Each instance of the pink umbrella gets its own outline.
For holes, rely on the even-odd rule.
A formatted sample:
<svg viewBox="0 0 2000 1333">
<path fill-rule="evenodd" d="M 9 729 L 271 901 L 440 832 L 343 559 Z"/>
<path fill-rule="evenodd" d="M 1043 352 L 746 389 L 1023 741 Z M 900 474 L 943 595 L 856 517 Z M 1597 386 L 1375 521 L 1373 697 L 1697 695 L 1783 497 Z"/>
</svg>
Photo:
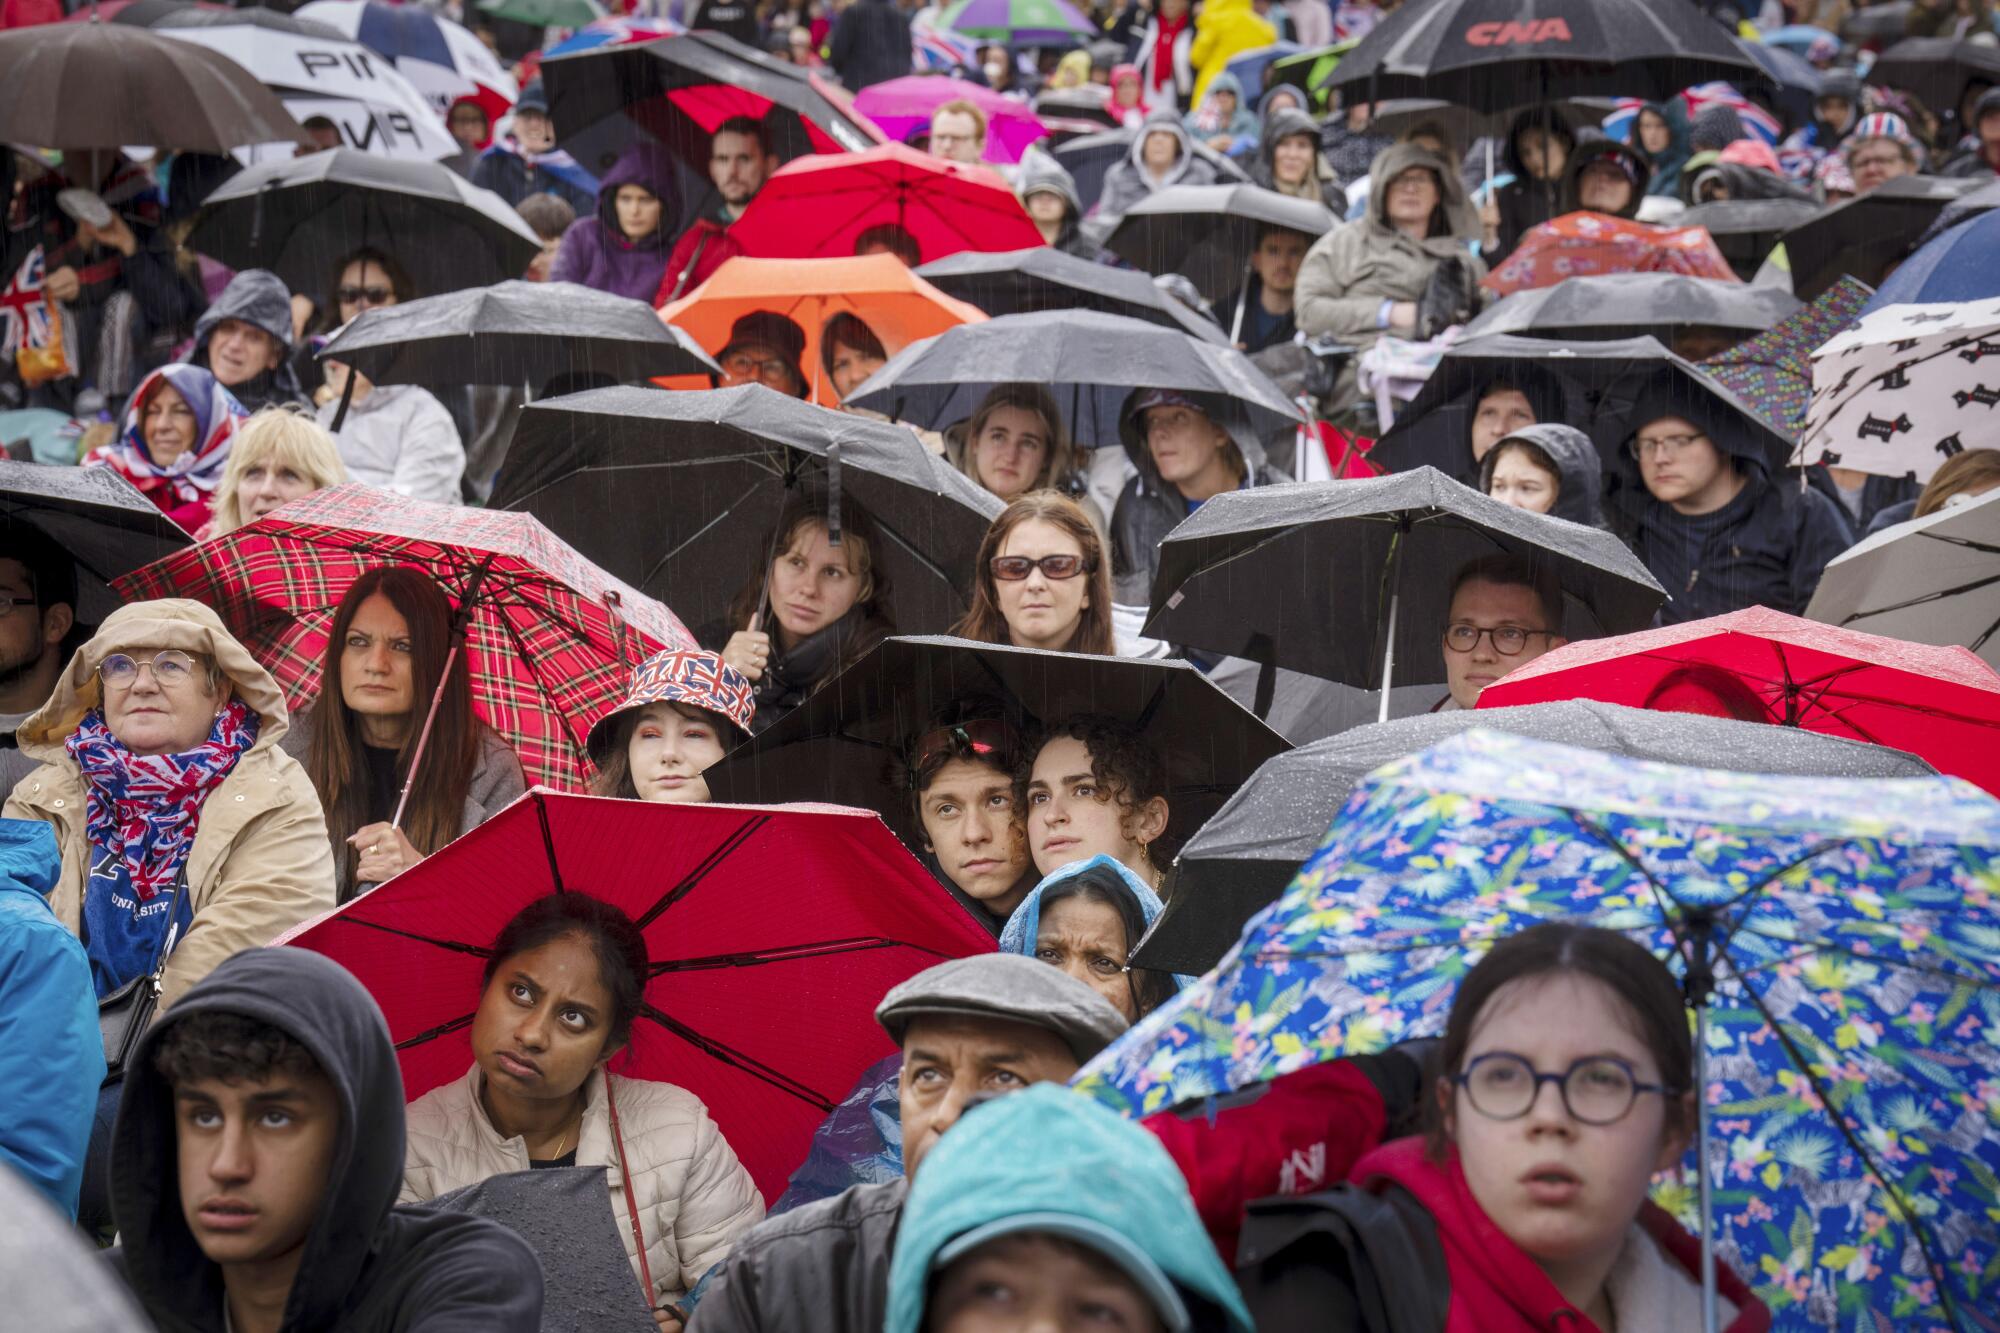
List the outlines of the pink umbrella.
<svg viewBox="0 0 2000 1333">
<path fill-rule="evenodd" d="M 952 100 L 966 100 L 978 107 L 988 119 L 988 136 L 984 161 L 1005 164 L 1017 163 L 1028 146 L 1048 134 L 1047 128 L 1026 103 L 1013 100 L 973 82 L 930 75 L 913 75 L 868 86 L 854 97 L 854 108 L 871 119 L 892 142 L 906 142 L 913 133 L 926 129 L 937 106 Z"/>
</svg>

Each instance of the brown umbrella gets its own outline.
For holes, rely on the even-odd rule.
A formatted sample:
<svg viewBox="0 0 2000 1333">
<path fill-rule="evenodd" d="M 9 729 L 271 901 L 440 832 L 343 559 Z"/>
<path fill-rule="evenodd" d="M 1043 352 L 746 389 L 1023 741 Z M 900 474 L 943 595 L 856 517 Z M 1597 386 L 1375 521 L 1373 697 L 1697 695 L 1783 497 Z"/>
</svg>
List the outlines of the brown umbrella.
<svg viewBox="0 0 2000 1333">
<path fill-rule="evenodd" d="M 220 155 L 240 146 L 281 141 L 308 143 L 303 130 L 275 95 L 245 69 L 219 53 L 134 26 L 89 22 L 46 25 L 0 33 L 0 140 L 66 149 L 115 149 L 127 143 Z"/>
</svg>

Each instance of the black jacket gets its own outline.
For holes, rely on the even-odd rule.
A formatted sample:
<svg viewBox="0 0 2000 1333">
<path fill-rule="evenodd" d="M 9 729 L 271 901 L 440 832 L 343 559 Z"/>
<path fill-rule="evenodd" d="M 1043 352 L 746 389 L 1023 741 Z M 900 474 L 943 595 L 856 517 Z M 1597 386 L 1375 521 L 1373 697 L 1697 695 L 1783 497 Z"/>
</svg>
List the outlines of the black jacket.
<svg viewBox="0 0 2000 1333">
<path fill-rule="evenodd" d="M 122 1245 L 110 1257 L 162 1333 L 219 1333 L 224 1327 L 224 1286 L 220 1268 L 206 1258 L 184 1220 L 179 1196 L 173 1088 L 152 1066 L 152 1055 L 177 1020 L 206 1011 L 243 1015 L 277 1027 L 304 1044 L 337 1090 L 343 1124 L 318 1217 L 309 1233 L 282 1324 L 287 1333 L 338 1329 L 344 1333 L 539 1333 L 544 1285 L 536 1255 L 518 1235 L 490 1219 L 396 1207 L 405 1156 L 403 1084 L 387 1027 L 374 1002 L 352 975 L 323 955 L 295 948 L 261 948 L 237 954 L 188 991 L 142 1040 L 126 1078 L 111 1148 L 111 1192 Z"/>
<path fill-rule="evenodd" d="M 871 85 L 910 74 L 912 49 L 908 20 L 892 0 L 856 0 L 837 18 L 829 42 L 829 59 L 849 92 L 857 92 Z"/>
<path fill-rule="evenodd" d="M 909 1184 L 901 1180 L 855 1186 L 840 1194 L 768 1219 L 738 1239 L 696 1308 L 687 1333 L 754 1333 L 812 1329 L 816 1333 L 878 1333 L 887 1313 L 889 1267 Z"/>
<path fill-rule="evenodd" d="M 1236 339 L 1248 354 L 1293 341 L 1297 331 L 1294 312 L 1287 311 L 1257 337 L 1253 327 L 1266 317 L 1261 306 L 1262 278 L 1253 272 L 1249 276 L 1243 289 L 1224 298 L 1214 309 L 1217 320 L 1226 332 L 1236 322 L 1238 301 L 1244 304 L 1242 323 Z"/>
<path fill-rule="evenodd" d="M 1497 246 L 1487 260 L 1490 268 L 1496 268 L 1513 250 L 1527 231 L 1559 214 L 1563 200 L 1564 183 L 1562 179 L 1542 180 L 1531 177 L 1520 155 L 1518 144 L 1522 132 L 1539 125 L 1549 129 L 1562 141 L 1568 154 L 1576 151 L 1575 137 L 1564 125 L 1548 122 L 1547 112 L 1532 109 L 1519 114 L 1511 128 L 1502 151 L 1505 168 L 1515 179 L 1495 191 L 1495 201 L 1500 217 Z"/>
</svg>

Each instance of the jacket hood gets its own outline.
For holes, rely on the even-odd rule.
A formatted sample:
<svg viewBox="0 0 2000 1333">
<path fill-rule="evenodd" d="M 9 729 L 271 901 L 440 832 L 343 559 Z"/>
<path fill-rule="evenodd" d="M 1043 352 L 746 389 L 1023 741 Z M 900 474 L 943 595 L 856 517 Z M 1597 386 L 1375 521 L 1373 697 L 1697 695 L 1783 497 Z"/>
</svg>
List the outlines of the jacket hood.
<svg viewBox="0 0 2000 1333">
<path fill-rule="evenodd" d="M 674 159 L 665 145 L 649 138 L 642 138 L 628 145 L 601 180 L 599 185 L 597 217 L 606 229 L 610 240 L 627 248 L 657 248 L 666 246 L 675 236 L 678 202 Z M 653 234 L 635 243 L 626 238 L 617 223 L 615 200 L 618 189 L 625 184 L 637 184 L 652 192 L 661 202 L 663 207 L 659 226 Z"/>
<path fill-rule="evenodd" d="M 1022 156 L 1018 184 L 1018 194 L 1024 201 L 1031 194 L 1039 191 L 1056 193 L 1065 200 L 1072 218 L 1082 212 L 1082 205 L 1073 175 L 1049 154 L 1031 146 Z"/>
<path fill-rule="evenodd" d="M 1525 427 L 1506 436 L 1480 463 L 1479 490 L 1488 494 L 1500 445 L 1519 440 L 1536 448 L 1556 467 L 1560 488 L 1551 514 L 1585 526 L 1602 527 L 1598 514 L 1602 488 L 1602 463 L 1596 446 L 1582 430 L 1555 421 Z"/>
<path fill-rule="evenodd" d="M 1193 155 L 1192 140 L 1180 116 L 1170 107 L 1163 107 L 1148 113 L 1135 135 L 1128 151 L 1128 160 L 1143 179 L 1151 179 L 1142 162 L 1143 146 L 1148 136 L 1157 131 L 1170 132 L 1180 145 L 1180 155 L 1162 182 L 1162 186 L 1173 184 L 1188 172 Z"/>
<path fill-rule="evenodd" d="M 1640 204 L 1648 191 L 1652 176 L 1652 169 L 1643 155 L 1625 144 L 1610 140 L 1602 139 L 1582 144 L 1572 153 L 1564 174 L 1563 195 L 1566 211 L 1577 211 L 1579 207 L 1581 173 L 1591 164 L 1609 159 L 1624 169 L 1634 182 L 1631 200 L 1616 216 L 1629 219 L 1636 216 Z"/>
<path fill-rule="evenodd" d="M 1295 85 L 1280 82 L 1271 84 L 1259 97 L 1256 109 L 1261 120 L 1268 126 L 1271 117 L 1283 109 L 1279 100 L 1281 93 L 1291 99 L 1291 108 L 1305 113 L 1307 102 L 1301 90 Z"/>
<path fill-rule="evenodd" d="M 1648 103 L 1643 109 L 1652 111 L 1663 119 L 1669 130 L 1668 146 L 1658 154 L 1647 154 L 1640 141 L 1637 115 L 1633 121 L 1627 145 L 1647 161 L 1652 175 L 1648 194 L 1673 194 L 1681 172 L 1690 154 L 1688 136 L 1689 124 L 1683 98 L 1675 97 L 1661 103 Z"/>
<path fill-rule="evenodd" d="M 1703 387 L 1707 377 L 1676 376 L 1655 380 L 1639 392 L 1630 411 L 1621 414 L 1625 430 L 1617 456 L 1617 472 L 1621 488 L 1636 487 L 1631 493 L 1636 500 L 1647 494 L 1628 445 L 1638 431 L 1655 420 L 1670 416 L 1683 418 L 1701 430 L 1721 452 L 1730 457 L 1756 487 L 1771 480 L 1771 456 L 1767 451 L 1767 427 L 1761 429 L 1746 418 L 1744 410 L 1719 395 L 1720 390 Z"/>
<path fill-rule="evenodd" d="M 1576 135 L 1562 119 L 1546 109 L 1532 108 L 1517 115 L 1507 133 L 1502 155 L 1508 171 L 1519 181 L 1526 183 L 1536 180 L 1528 172 L 1519 151 L 1519 140 L 1522 133 L 1532 127 L 1541 127 L 1551 132 L 1562 141 L 1567 152 L 1574 152 L 1576 145 Z"/>
<path fill-rule="evenodd" d="M 261 269 L 247 269 L 238 272 L 195 325 L 195 347 L 205 352 L 209 337 L 223 319 L 235 319 L 254 325 L 275 339 L 289 351 L 292 347 L 291 291 L 275 273 Z"/>
<path fill-rule="evenodd" d="M 1281 106 L 1264 115 L 1259 142 L 1259 159 L 1268 170 L 1272 168 L 1276 144 L 1282 139 L 1298 135 L 1311 136 L 1317 159 L 1320 134 L 1319 127 L 1310 115 L 1299 109 Z"/>
<path fill-rule="evenodd" d="M 185 599 L 162 599 L 125 605 L 106 617 L 94 635 L 73 653 L 48 701 L 21 723 L 16 733 L 19 749 L 42 762 L 53 762 L 65 756 L 64 744 L 88 711 L 102 702 L 97 667 L 111 653 L 143 648 L 173 648 L 214 658 L 232 684 L 235 692 L 262 719 L 256 749 L 272 746 L 289 728 L 286 700 L 275 680 L 227 630 L 215 612 L 203 603 Z"/>
<path fill-rule="evenodd" d="M 1230 401 L 1199 392 L 1190 392 L 1183 395 L 1201 407 L 1213 421 L 1224 429 L 1242 454 L 1246 467 L 1246 484 L 1257 485 L 1257 473 L 1266 465 L 1267 457 L 1261 441 L 1248 421 Z M 1163 485 L 1139 430 L 1133 406 L 1150 389 L 1135 389 L 1121 407 L 1119 422 L 1120 439 L 1143 484 L 1149 489 L 1158 492 Z"/>
<path fill-rule="evenodd" d="M 1441 185 L 1440 206 L 1446 224 L 1443 233 L 1434 233 L 1430 239 L 1479 240 L 1484 234 L 1477 210 L 1471 205 L 1458 172 L 1435 154 L 1415 143 L 1397 143 L 1377 156 L 1369 171 L 1368 220 L 1379 228 L 1393 230 L 1387 216 L 1388 183 L 1403 171 L 1413 166 L 1425 166 L 1433 172 Z"/>
<path fill-rule="evenodd" d="M 1046 876 L 1016 908 L 1003 928 L 998 945 L 1001 952 L 1032 957 L 1039 929 L 1041 906 L 1045 894 L 1063 884 L 1087 876 L 1095 883 L 1114 892 L 1122 890 L 1128 895 L 1142 922 L 1141 936 L 1156 920 L 1165 907 L 1156 892 L 1125 864 L 1106 854 L 1099 854 L 1086 860 L 1062 867 Z M 1176 987 L 1183 988 L 1193 983 L 1194 977 L 1176 974 Z M 1138 941 L 1135 937 L 1130 946 L 1136 948 Z"/>
<path fill-rule="evenodd" d="M 1127 1269 L 1140 1265 L 1170 1284 L 1189 1306 L 1195 1329 L 1251 1333 L 1253 1322 L 1202 1223 L 1179 1169 L 1151 1132 L 1061 1085 L 1041 1084 L 1000 1098 L 971 1112 L 936 1144 L 911 1184 L 898 1230 L 889 1283 L 886 1333 L 915 1333 L 922 1325 L 930 1277 L 950 1245 L 971 1233 L 994 1234 L 1008 1229 L 1074 1237 Z"/>
<path fill-rule="evenodd" d="M 269 946 L 245 951 L 228 959 L 188 991 L 142 1039 L 127 1074 L 111 1146 L 111 1189 L 128 1281 L 152 1314 L 169 1330 L 215 1327 L 223 1290 L 219 1268 L 204 1256 L 183 1218 L 177 1175 L 172 1085 L 153 1068 L 153 1054 L 177 1022 L 207 1011 L 240 1015 L 275 1026 L 305 1046 L 335 1088 L 342 1122 L 321 1208 L 309 1232 L 282 1326 L 298 1330 L 332 1328 L 374 1254 L 402 1184 L 405 1150 L 403 1083 L 385 1019 L 362 984 L 336 962 L 307 950 Z"/>
</svg>

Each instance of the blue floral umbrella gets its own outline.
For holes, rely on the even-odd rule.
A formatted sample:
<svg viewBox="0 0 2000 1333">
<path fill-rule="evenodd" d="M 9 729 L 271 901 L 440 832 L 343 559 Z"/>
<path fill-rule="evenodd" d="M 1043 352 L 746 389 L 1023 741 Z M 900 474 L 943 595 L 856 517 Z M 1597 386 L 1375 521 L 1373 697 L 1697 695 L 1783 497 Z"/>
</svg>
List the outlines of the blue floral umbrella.
<svg viewBox="0 0 2000 1333">
<path fill-rule="evenodd" d="M 1735 1264 L 1786 1329 L 1988 1329 L 2000 1286 L 2000 803 L 1959 779 L 1803 779 L 1677 768 L 1475 729 L 1380 770 L 1361 785 L 1284 897 L 1257 916 L 1219 966 L 1145 1020 L 1078 1074 L 1078 1086 L 1133 1116 L 1241 1088 L 1307 1065 L 1442 1031 L 1456 984 L 1491 941 L 1544 919 L 1620 929 L 1668 960 L 1694 1000 L 1704 1086 L 1702 1131 L 1680 1177 L 1660 1185 L 1659 1200 L 1701 1230 L 1705 1250 Z"/>
</svg>

